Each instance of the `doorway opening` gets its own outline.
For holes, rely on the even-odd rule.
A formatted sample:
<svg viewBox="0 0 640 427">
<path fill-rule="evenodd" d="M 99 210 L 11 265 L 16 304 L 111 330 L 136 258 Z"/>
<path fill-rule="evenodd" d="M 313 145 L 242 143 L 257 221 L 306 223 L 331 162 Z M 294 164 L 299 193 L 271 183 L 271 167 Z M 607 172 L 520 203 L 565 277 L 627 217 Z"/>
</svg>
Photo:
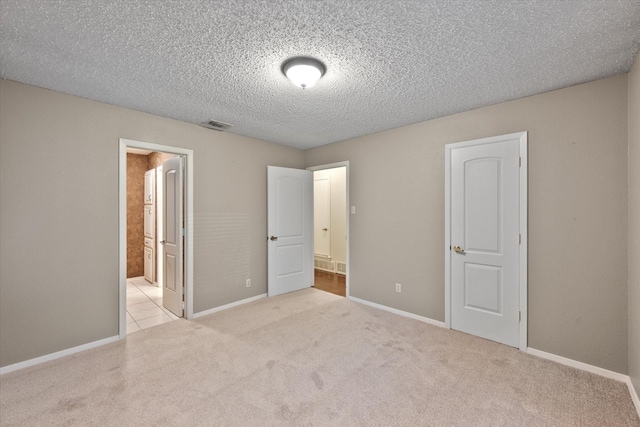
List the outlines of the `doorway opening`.
<svg viewBox="0 0 640 427">
<path fill-rule="evenodd" d="M 127 333 L 184 317 L 190 319 L 192 315 L 193 259 L 192 217 L 193 207 L 193 151 L 180 148 L 124 139 L 120 139 L 119 186 L 119 295 L 119 337 L 124 338 Z"/>
<path fill-rule="evenodd" d="M 342 296 L 349 296 L 348 263 L 349 258 L 348 229 L 349 220 L 348 161 L 307 168 L 313 172 L 314 184 L 314 287 L 318 289 Z"/>
</svg>

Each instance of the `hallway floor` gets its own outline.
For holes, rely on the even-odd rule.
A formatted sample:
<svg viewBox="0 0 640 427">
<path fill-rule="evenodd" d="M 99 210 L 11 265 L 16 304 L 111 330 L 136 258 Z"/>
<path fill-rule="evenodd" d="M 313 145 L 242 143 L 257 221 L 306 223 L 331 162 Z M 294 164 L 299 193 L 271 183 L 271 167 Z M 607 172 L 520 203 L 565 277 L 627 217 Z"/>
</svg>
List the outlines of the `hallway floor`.
<svg viewBox="0 0 640 427">
<path fill-rule="evenodd" d="M 127 323 L 126 330 L 127 334 L 178 319 L 179 318 L 162 306 L 162 288 L 154 285 L 148 282 L 143 277 L 127 278 Z"/>
<path fill-rule="evenodd" d="M 317 289 L 335 294 L 341 296 L 346 296 L 346 276 L 344 275 L 315 269 L 314 274 L 314 287 Z"/>
</svg>

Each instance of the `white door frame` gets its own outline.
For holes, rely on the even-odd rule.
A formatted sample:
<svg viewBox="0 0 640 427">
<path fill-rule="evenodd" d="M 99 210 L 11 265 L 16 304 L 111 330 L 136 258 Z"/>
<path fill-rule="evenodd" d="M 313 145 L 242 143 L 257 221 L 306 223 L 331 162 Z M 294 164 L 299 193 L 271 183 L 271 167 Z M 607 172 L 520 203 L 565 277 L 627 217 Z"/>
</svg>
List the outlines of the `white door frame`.
<svg viewBox="0 0 640 427">
<path fill-rule="evenodd" d="M 346 167 L 346 241 L 346 292 L 345 294 L 348 299 L 350 296 L 350 222 L 350 186 L 349 182 L 350 178 L 349 167 L 349 161 L 343 161 L 334 163 L 309 167 L 306 169 L 314 172 L 315 171 L 338 168 L 339 167 Z"/>
<path fill-rule="evenodd" d="M 184 206 L 185 240 L 184 246 L 185 292 L 185 319 L 193 319 L 193 168 L 194 154 L 193 150 L 120 138 L 119 143 L 119 339 L 126 338 L 126 276 L 127 254 L 127 240 L 126 236 L 127 224 L 127 206 L 126 202 L 127 196 L 127 163 L 126 156 L 128 147 L 168 153 L 184 156 L 186 160 L 185 169 L 185 202 Z"/>
<path fill-rule="evenodd" d="M 451 264 L 450 260 L 451 252 L 451 200 L 450 196 L 451 186 L 451 150 L 455 148 L 474 146 L 498 142 L 505 140 L 519 139 L 521 164 L 520 171 L 520 186 L 519 190 L 520 198 L 519 203 L 521 240 L 519 258 L 519 309 L 521 313 L 519 328 L 519 349 L 527 352 L 527 322 L 528 318 L 527 279 L 527 247 L 528 243 L 527 218 L 528 185 L 527 181 L 528 173 L 528 164 L 527 149 L 528 135 L 525 131 L 515 133 L 450 144 L 445 145 L 445 270 L 445 327 L 451 329 Z"/>
</svg>

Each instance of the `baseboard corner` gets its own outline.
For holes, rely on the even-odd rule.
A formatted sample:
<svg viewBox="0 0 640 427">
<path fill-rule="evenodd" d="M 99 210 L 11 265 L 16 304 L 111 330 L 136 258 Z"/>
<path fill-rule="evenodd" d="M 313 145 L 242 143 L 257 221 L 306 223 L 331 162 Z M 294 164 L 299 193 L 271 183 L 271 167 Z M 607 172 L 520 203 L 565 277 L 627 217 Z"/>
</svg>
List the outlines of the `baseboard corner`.
<svg viewBox="0 0 640 427">
<path fill-rule="evenodd" d="M 266 293 L 259 295 L 241 300 L 234 302 L 221 306 L 199 312 L 193 314 L 193 319 L 195 319 L 215 313 L 221 311 L 252 302 L 266 297 L 269 295 Z"/>
<path fill-rule="evenodd" d="M 630 377 L 627 376 L 627 381 L 626 381 L 631 397 L 632 400 L 634 404 L 639 417 L 640 417 L 640 398 L 632 382 Z"/>
<path fill-rule="evenodd" d="M 396 314 L 401 316 L 406 317 L 426 323 L 435 326 L 439 327 L 446 328 L 445 323 L 440 321 L 435 320 L 430 318 L 418 315 L 376 303 L 366 300 L 351 296 L 347 296 L 347 299 L 352 301 L 358 303 Z"/>
</svg>

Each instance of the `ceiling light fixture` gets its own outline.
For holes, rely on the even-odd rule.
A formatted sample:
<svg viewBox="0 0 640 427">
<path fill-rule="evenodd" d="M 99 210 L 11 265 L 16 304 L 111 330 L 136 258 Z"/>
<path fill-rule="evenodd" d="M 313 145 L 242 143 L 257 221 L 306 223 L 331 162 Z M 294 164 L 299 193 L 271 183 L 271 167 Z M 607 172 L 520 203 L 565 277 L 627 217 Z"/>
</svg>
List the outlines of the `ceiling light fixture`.
<svg viewBox="0 0 640 427">
<path fill-rule="evenodd" d="M 323 64 L 319 61 L 313 58 L 303 57 L 297 57 L 289 60 L 284 63 L 282 69 L 283 73 L 296 85 L 304 89 L 312 87 L 321 78 L 325 71 Z"/>
</svg>

